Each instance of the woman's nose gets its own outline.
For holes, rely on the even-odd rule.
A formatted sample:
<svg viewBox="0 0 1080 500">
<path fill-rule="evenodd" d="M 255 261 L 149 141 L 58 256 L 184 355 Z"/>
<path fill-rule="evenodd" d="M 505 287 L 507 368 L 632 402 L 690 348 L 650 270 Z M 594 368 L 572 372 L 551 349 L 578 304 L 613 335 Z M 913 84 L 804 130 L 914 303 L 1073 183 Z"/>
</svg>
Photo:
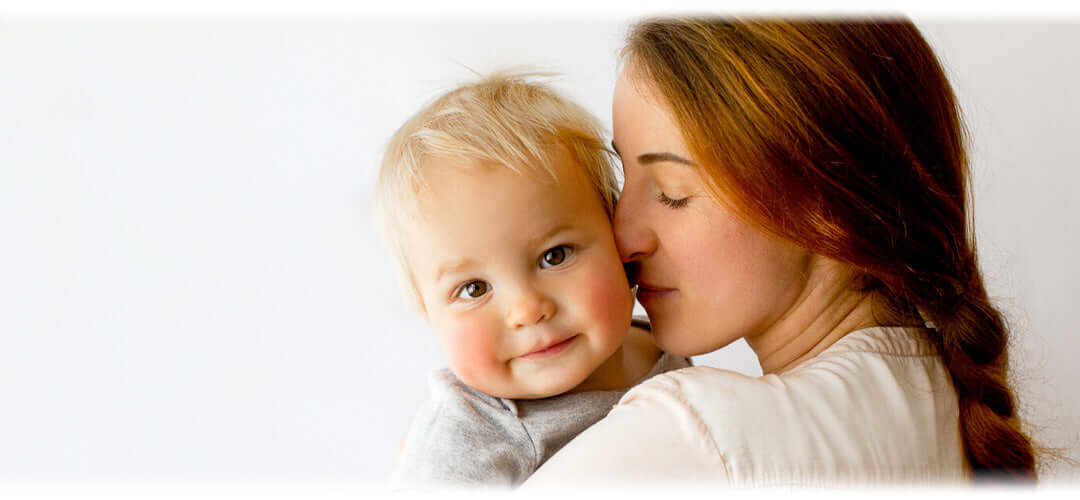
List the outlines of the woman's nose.
<svg viewBox="0 0 1080 500">
<path fill-rule="evenodd" d="M 555 303 L 547 295 L 534 290 L 522 290 L 514 301 L 508 311 L 507 318 L 508 326 L 514 329 L 537 324 L 551 318 L 556 312 Z"/>
<path fill-rule="evenodd" d="M 616 205 L 613 223 L 616 245 L 622 262 L 632 262 L 639 261 L 650 255 L 656 250 L 657 240 L 647 221 L 639 209 L 639 200 L 625 189 Z"/>
</svg>

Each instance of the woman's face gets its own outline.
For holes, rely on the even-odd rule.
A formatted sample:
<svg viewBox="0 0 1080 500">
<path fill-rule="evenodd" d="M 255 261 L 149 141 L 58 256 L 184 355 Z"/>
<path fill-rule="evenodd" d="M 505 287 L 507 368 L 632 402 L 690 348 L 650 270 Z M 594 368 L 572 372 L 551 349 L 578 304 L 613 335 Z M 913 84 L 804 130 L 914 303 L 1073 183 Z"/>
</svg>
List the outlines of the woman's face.
<svg viewBox="0 0 1080 500">
<path fill-rule="evenodd" d="M 811 258 L 808 252 L 771 237 L 740 219 L 707 191 L 700 162 L 693 158 L 670 112 L 650 83 L 633 79 L 633 65 L 626 66 L 616 85 L 613 104 L 614 142 L 623 164 L 626 180 L 615 212 L 614 227 L 620 258 L 632 264 L 631 277 L 639 286 L 637 298 L 649 314 L 658 346 L 677 355 L 696 355 L 716 350 L 743 336 L 750 340 L 765 331 L 794 306 L 806 286 Z"/>
</svg>

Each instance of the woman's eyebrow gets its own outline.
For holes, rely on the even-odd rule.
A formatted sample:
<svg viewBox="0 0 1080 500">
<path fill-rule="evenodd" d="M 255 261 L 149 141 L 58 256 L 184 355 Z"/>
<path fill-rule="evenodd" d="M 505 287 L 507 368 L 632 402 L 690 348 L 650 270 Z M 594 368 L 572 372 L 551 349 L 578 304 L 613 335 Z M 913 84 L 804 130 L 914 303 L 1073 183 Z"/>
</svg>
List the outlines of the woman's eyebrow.
<svg viewBox="0 0 1080 500">
<path fill-rule="evenodd" d="M 667 152 L 662 152 L 660 153 L 646 153 L 638 156 L 638 160 L 640 164 L 645 165 L 661 162 L 671 162 L 678 163 L 690 166 L 694 166 L 694 162 L 675 154 Z"/>
<path fill-rule="evenodd" d="M 638 162 L 644 165 L 667 161 L 678 163 L 690 166 L 694 166 L 693 162 L 676 154 L 667 152 L 661 153 L 647 153 L 638 156 Z M 621 155 L 614 140 L 611 141 L 611 146 L 615 153 L 621 157 Z"/>
</svg>

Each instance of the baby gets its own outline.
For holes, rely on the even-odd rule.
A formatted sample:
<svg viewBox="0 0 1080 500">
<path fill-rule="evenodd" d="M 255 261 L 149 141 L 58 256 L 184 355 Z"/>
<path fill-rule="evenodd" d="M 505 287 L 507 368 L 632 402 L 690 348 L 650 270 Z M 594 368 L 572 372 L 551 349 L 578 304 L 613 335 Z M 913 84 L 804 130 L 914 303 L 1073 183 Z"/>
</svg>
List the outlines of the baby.
<svg viewBox="0 0 1080 500">
<path fill-rule="evenodd" d="M 450 368 L 434 372 L 430 380 L 431 400 L 415 419 L 406 437 L 392 481 L 397 486 L 517 486 L 571 439 L 604 416 L 628 388 L 656 374 L 690 365 L 688 359 L 659 352 L 644 321 L 632 320 L 633 297 L 615 245 L 611 222 L 617 190 L 611 158 L 602 139 L 600 126 L 584 109 L 524 76 L 497 75 L 448 92 L 410 118 L 391 138 L 381 167 L 376 196 L 380 226 L 396 257 L 409 298 L 438 335 Z"/>
</svg>

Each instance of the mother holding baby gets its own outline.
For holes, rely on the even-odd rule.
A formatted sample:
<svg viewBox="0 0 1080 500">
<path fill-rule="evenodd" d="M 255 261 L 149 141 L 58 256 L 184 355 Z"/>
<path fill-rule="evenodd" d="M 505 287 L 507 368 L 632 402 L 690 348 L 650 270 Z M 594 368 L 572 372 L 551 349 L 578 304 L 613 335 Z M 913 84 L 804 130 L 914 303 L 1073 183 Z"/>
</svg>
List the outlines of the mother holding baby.
<svg viewBox="0 0 1080 500">
<path fill-rule="evenodd" d="M 986 478 L 1035 479 L 1033 444 L 1021 429 L 1007 375 L 1008 332 L 1000 313 L 988 299 L 977 262 L 968 201 L 969 178 L 962 121 L 951 87 L 931 48 L 911 22 L 799 22 L 689 19 L 645 21 L 632 27 L 613 103 L 614 146 L 623 163 L 625 182 L 615 213 L 616 240 L 660 348 L 682 356 L 709 353 L 743 337 L 758 357 L 764 376 L 753 378 L 711 367 L 693 367 L 658 376 L 631 390 L 605 418 L 560 450 L 526 485 L 669 481 L 755 485 L 806 485 L 967 481 Z"/>
</svg>

